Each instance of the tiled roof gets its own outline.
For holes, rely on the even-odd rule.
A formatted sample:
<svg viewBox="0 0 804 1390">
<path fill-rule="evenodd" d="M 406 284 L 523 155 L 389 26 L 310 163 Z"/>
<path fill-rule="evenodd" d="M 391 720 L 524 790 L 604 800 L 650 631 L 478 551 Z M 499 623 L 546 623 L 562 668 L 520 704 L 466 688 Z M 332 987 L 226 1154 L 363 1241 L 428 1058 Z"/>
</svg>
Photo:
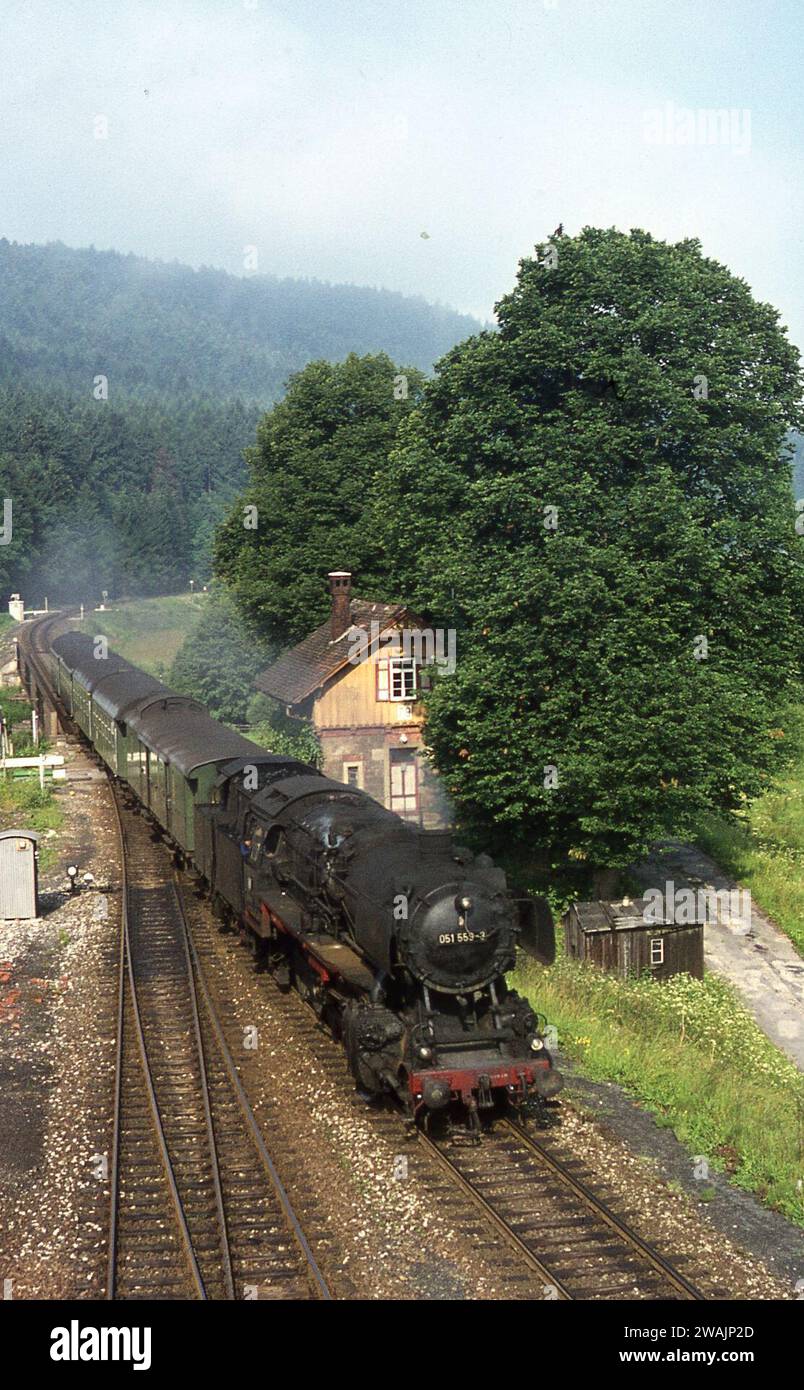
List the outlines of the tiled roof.
<svg viewBox="0 0 804 1390">
<path fill-rule="evenodd" d="M 402 622 L 408 614 L 406 605 L 377 603 L 367 600 L 353 599 L 350 604 L 352 625 L 335 643 L 331 639 L 331 620 L 329 619 L 300 643 L 288 651 L 255 679 L 256 689 L 289 705 L 299 704 L 322 686 L 348 662 L 356 628 L 363 628 L 370 637 L 371 622 L 379 622 L 381 632 Z"/>
</svg>

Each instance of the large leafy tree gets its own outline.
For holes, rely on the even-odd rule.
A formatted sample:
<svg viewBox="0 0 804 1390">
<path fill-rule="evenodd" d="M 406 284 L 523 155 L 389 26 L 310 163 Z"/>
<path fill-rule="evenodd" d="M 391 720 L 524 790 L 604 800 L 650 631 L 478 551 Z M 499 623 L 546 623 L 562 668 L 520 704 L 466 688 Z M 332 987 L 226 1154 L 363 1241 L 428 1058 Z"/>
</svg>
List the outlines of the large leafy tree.
<svg viewBox="0 0 804 1390">
<path fill-rule="evenodd" d="M 254 697 L 253 679 L 271 660 L 271 652 L 254 639 L 245 627 L 228 595 L 216 587 L 207 600 L 202 617 L 189 635 L 176 655 L 170 672 L 169 681 L 175 688 L 200 700 L 214 717 L 225 722 L 241 723 L 247 721 L 250 704 Z"/>
<path fill-rule="evenodd" d="M 703 255 L 696 241 L 667 246 L 641 232 L 587 229 L 576 238 L 561 238 L 521 264 L 515 289 L 498 304 L 499 332 L 475 336 L 446 355 L 375 486 L 371 530 L 385 548 L 395 589 L 442 623 L 458 628 L 457 670 L 438 681 L 428 699 L 428 739 L 464 822 L 487 840 L 597 865 L 622 866 L 664 832 L 684 833 L 704 806 L 731 810 L 766 785 L 785 745 L 781 707 L 801 679 L 804 570 L 791 496 L 788 430 L 800 425 L 798 358 L 770 306 L 755 302 L 746 284 Z"/>
<path fill-rule="evenodd" d="M 365 593 L 388 574 L 385 559 L 364 519 L 373 477 L 384 467 L 401 423 L 419 401 L 425 378 L 413 368 L 399 369 L 385 353 L 361 357 L 352 354 L 339 364 L 316 360 L 291 378 L 285 398 L 261 419 L 255 447 L 247 453 L 252 481 L 217 536 L 215 572 L 226 583 L 245 619 L 277 648 L 299 640 L 327 616 L 328 602 L 324 578 L 329 569 L 346 568 L 358 572 Z"/>
</svg>

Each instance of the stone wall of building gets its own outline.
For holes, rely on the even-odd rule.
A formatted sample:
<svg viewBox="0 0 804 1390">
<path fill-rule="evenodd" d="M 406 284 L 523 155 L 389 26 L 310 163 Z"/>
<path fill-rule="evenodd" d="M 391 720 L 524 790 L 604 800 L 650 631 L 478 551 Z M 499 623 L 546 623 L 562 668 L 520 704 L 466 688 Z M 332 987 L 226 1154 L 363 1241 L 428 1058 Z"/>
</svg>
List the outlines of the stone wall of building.
<svg viewBox="0 0 804 1390">
<path fill-rule="evenodd" d="M 391 808 L 390 751 L 395 748 L 416 752 L 418 804 L 417 814 L 410 817 L 427 829 L 445 828 L 452 824 L 453 814 L 449 799 L 437 775 L 421 752 L 421 732 L 416 724 L 386 728 L 377 727 L 366 729 L 318 729 L 323 757 L 322 771 L 334 780 L 348 783 L 348 767 L 356 765 L 359 771 L 357 784 L 382 805 Z"/>
</svg>

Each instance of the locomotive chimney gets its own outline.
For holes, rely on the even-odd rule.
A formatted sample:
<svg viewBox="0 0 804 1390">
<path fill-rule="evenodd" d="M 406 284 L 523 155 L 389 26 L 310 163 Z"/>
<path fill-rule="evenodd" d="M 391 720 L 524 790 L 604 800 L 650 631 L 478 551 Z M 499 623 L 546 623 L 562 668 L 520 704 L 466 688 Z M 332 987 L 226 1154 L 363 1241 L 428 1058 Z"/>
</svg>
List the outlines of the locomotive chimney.
<svg viewBox="0 0 804 1390">
<path fill-rule="evenodd" d="M 331 598 L 331 640 L 336 641 L 351 627 L 351 613 L 350 609 L 351 595 L 351 573 L 346 571 L 333 571 L 328 574 Z"/>
</svg>

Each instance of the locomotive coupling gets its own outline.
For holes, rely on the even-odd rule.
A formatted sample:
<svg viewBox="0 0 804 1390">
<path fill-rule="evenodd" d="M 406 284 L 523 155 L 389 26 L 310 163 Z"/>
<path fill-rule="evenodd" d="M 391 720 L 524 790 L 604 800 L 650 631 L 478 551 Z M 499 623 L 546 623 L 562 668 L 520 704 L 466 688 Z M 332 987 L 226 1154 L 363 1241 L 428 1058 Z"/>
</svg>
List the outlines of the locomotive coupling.
<svg viewBox="0 0 804 1390">
<path fill-rule="evenodd" d="M 549 1070 L 536 1069 L 533 1081 L 533 1087 L 541 1098 L 546 1100 L 552 1098 L 560 1092 L 564 1085 L 564 1079 L 560 1072 L 551 1067 Z"/>
<path fill-rule="evenodd" d="M 437 1078 L 429 1078 L 424 1082 L 422 1097 L 425 1105 L 432 1110 L 440 1109 L 447 1105 L 450 1099 L 450 1087 L 447 1081 Z"/>
</svg>

